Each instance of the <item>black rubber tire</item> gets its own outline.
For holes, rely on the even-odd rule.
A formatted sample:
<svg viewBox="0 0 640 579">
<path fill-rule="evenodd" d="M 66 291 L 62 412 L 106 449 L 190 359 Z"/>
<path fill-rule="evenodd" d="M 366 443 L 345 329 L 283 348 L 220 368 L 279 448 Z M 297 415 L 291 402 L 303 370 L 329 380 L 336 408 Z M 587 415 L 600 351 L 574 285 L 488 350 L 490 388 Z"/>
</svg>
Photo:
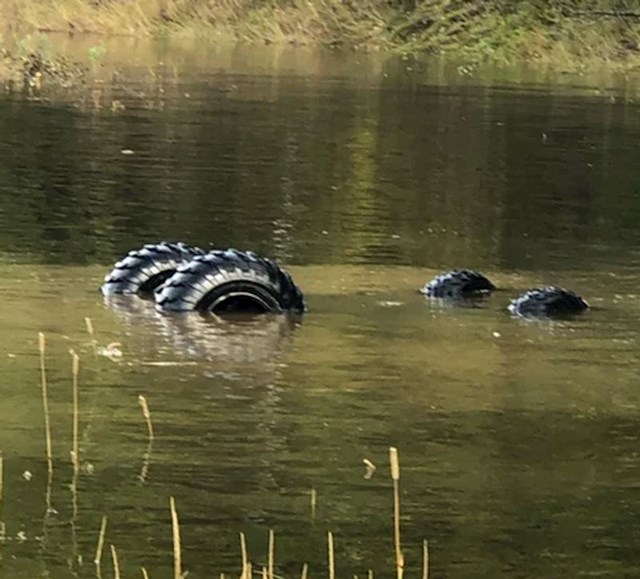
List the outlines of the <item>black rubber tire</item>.
<svg viewBox="0 0 640 579">
<path fill-rule="evenodd" d="M 464 270 L 455 270 L 438 275 L 423 287 L 420 291 L 427 296 L 437 298 L 464 299 L 478 297 L 488 294 L 496 289 L 495 285 L 487 278 L 474 270 Z"/>
<path fill-rule="evenodd" d="M 512 314 L 522 317 L 557 317 L 572 316 L 585 311 L 591 306 L 580 296 L 571 291 L 555 286 L 549 286 L 541 288 L 534 288 L 529 290 L 512 300 L 508 308 Z"/>
<path fill-rule="evenodd" d="M 155 296 L 157 308 L 162 311 L 173 312 L 198 311 L 202 313 L 243 312 L 265 313 L 270 312 L 290 312 L 301 313 L 305 311 L 304 296 L 289 275 L 272 260 L 260 257 L 251 252 L 243 252 L 230 249 L 225 251 L 213 251 L 201 256 L 194 257 L 190 262 L 179 267 L 175 274 L 169 278 Z"/>
<path fill-rule="evenodd" d="M 104 284 L 100 288 L 103 295 L 126 294 L 133 294 L 150 295 L 167 279 L 174 274 L 178 267 L 198 255 L 204 255 L 204 251 L 196 247 L 189 246 L 181 242 L 177 243 L 161 242 L 157 244 L 148 244 L 139 249 L 131 251 L 122 259 L 115 264 L 113 268 L 105 278 Z"/>
</svg>

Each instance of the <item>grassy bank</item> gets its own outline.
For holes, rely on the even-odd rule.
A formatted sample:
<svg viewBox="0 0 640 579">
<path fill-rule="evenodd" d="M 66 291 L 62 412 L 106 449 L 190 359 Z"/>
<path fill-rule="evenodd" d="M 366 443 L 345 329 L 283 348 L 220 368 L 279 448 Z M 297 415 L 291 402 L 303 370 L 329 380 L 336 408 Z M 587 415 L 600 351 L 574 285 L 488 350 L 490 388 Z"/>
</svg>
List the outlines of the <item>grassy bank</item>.
<svg viewBox="0 0 640 579">
<path fill-rule="evenodd" d="M 364 47 L 414 53 L 426 52 L 455 55 L 474 60 L 512 61 L 523 59 L 579 66 L 607 62 L 629 66 L 640 62 L 640 4 L 629 0 L 377 0 L 4 0 L 0 7 L 0 21 L 13 32 L 50 31 L 89 32 L 103 34 L 147 35 L 170 34 L 218 35 L 246 41 Z"/>
</svg>

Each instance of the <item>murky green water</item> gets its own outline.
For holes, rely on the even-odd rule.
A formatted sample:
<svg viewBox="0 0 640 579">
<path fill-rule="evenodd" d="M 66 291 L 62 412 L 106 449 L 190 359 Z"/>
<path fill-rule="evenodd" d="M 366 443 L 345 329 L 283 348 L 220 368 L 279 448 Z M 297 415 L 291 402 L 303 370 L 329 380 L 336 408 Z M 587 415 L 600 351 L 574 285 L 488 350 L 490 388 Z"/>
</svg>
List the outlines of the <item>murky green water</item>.
<svg viewBox="0 0 640 579">
<path fill-rule="evenodd" d="M 96 576 L 93 561 L 102 515 L 109 517 L 102 576 L 113 577 L 108 545 L 118 548 L 122 576 L 173 577 L 169 496 L 175 496 L 181 520 L 184 568 L 195 578 L 240 573 L 239 531 L 245 531 L 254 567 L 264 565 L 268 528 L 276 531 L 277 574 L 296 577 L 308 561 L 311 577 L 326 576 L 326 531 L 335 532 L 338 576 L 394 575 L 392 496 L 388 472 L 388 446 L 399 447 L 402 466 L 402 530 L 408 577 L 419 575 L 422 539 L 430 540 L 432 577 L 630 577 L 640 574 L 640 422 L 638 261 L 640 257 L 640 171 L 637 153 L 640 113 L 631 79 L 606 88 L 587 78 L 521 76 L 519 84 L 490 70 L 467 79 L 451 68 L 360 56 L 295 50 L 198 48 L 153 56 L 131 49 L 132 68 L 66 104 L 16 96 L 0 98 L 0 245 L 3 273 L 0 283 L 0 445 L 4 458 L 0 575 L 11 578 Z M 250 248 L 285 262 L 306 295 L 310 311 L 299 326 L 275 317 L 237 323 L 157 315 L 147 302 L 131 299 L 106 303 L 96 291 L 111 262 L 129 249 L 159 239 L 179 239 L 203 246 Z M 504 312 L 510 296 L 532 285 L 552 282 L 575 288 L 595 306 L 583 318 L 563 323 L 522 323 Z M 415 290 L 442 269 L 477 267 L 503 288 L 480 309 L 457 309 L 428 303 Z M 50 511 L 46 507 L 47 474 L 37 346 L 37 332 L 45 331 L 55 466 Z M 80 429 L 81 471 L 72 494 L 70 347 L 81 353 Z M 156 435 L 150 449 L 137 395 L 149 401 Z M 122 356 L 108 359 L 101 348 L 118 341 Z M 95 352 L 83 323 L 92 318 L 98 344 Z M 371 479 L 365 479 L 364 458 L 379 466 Z M 310 509 L 310 488 L 319 494 L 315 515 Z"/>
</svg>

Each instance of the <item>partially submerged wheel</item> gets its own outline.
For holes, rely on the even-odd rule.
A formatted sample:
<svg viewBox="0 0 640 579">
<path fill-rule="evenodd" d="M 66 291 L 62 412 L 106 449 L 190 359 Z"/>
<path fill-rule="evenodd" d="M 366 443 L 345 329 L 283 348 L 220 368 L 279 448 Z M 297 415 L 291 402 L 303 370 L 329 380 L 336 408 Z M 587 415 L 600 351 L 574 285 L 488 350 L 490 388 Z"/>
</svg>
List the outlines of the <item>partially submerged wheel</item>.
<svg viewBox="0 0 640 579">
<path fill-rule="evenodd" d="M 155 296 L 157 308 L 162 311 L 174 312 L 197 311 L 203 313 L 246 312 L 261 313 L 269 313 L 289 312 L 302 313 L 305 309 L 303 294 L 288 274 L 273 261 L 259 256 L 251 252 L 243 252 L 230 249 L 225 251 L 213 251 L 203 255 L 196 256 L 189 262 L 179 267 L 158 291 Z"/>
<path fill-rule="evenodd" d="M 529 290 L 512 300 L 508 308 L 512 314 L 522 317 L 559 317 L 572 316 L 583 312 L 590 307 L 587 301 L 580 296 L 573 292 L 557 286 L 549 286 L 541 288 L 534 288 Z"/>
<path fill-rule="evenodd" d="M 495 285 L 487 278 L 483 275 L 475 271 L 463 269 L 465 270 L 455 270 L 438 275 L 422 288 L 421 292 L 427 296 L 437 298 L 464 299 L 485 296 L 496 289 Z"/>
<path fill-rule="evenodd" d="M 101 287 L 101 291 L 104 295 L 125 294 L 142 294 L 150 295 L 183 264 L 188 262 L 195 256 L 204 254 L 204 251 L 196 247 L 192 247 L 180 242 L 174 243 L 161 242 L 157 244 L 148 244 L 139 249 L 131 251 L 122 259 L 116 263 L 105 279 L 104 283 Z"/>
</svg>

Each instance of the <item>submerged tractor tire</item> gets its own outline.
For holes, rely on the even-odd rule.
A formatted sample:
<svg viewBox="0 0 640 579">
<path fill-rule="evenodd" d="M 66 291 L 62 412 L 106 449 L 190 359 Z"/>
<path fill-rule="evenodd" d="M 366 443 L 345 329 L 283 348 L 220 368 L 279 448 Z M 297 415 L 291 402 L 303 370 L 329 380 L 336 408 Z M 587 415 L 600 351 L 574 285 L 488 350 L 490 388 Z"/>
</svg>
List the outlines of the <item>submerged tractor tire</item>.
<svg viewBox="0 0 640 579">
<path fill-rule="evenodd" d="M 169 278 L 155 296 L 157 308 L 161 311 L 173 312 L 196 311 L 203 313 L 248 312 L 258 313 L 279 312 L 291 312 L 302 313 L 305 309 L 303 294 L 293 281 L 288 273 L 281 269 L 274 261 L 260 257 L 251 252 L 244 252 L 231 249 L 225 251 L 213 251 L 201 256 L 194 257 L 190 262 L 179 267 L 175 274 Z"/>
<path fill-rule="evenodd" d="M 583 298 L 571 291 L 555 286 L 530 289 L 513 300 L 507 309 L 513 314 L 522 317 L 555 317 L 572 316 L 587 310 L 590 306 Z"/>
<path fill-rule="evenodd" d="M 181 243 L 173 243 L 161 242 L 157 244 L 148 244 L 139 249 L 131 251 L 121 260 L 117 262 L 112 270 L 105 278 L 101 291 L 104 295 L 125 294 L 137 294 L 150 295 L 183 264 L 188 262 L 195 256 L 204 254 L 204 250 Z"/>
<path fill-rule="evenodd" d="M 455 270 L 439 275 L 433 279 L 421 289 L 422 293 L 430 297 L 438 298 L 461 299 L 480 297 L 487 294 L 496 289 L 493 283 L 480 273 L 470 270 Z"/>
</svg>

